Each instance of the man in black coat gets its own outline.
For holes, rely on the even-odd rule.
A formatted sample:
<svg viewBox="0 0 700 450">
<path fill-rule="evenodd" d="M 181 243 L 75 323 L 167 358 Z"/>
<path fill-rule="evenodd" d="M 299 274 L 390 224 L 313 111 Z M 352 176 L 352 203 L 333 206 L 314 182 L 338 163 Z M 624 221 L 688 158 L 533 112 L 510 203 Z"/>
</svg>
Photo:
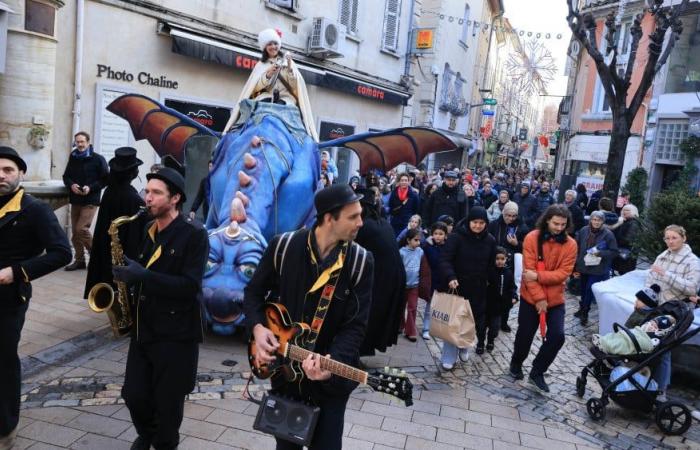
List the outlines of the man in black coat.
<svg viewBox="0 0 700 450">
<path fill-rule="evenodd" d="M 577 203 L 577 195 L 576 191 L 572 190 L 567 190 L 565 193 L 564 205 L 565 204 L 569 210 L 571 214 L 573 223 L 572 236 L 575 236 L 575 233 L 585 225 L 585 221 L 584 214 L 582 210 Z"/>
<path fill-rule="evenodd" d="M 69 160 L 63 175 L 63 183 L 69 191 L 69 202 L 71 206 L 71 239 L 75 252 L 75 261 L 67 266 L 66 270 L 86 269 L 85 256 L 85 250 L 89 253 L 92 247 L 92 236 L 90 232 L 90 228 L 98 206 L 100 202 L 100 194 L 105 185 L 108 168 L 104 157 L 95 152 L 90 142 L 90 135 L 82 130 L 74 136 L 75 148 L 71 153 Z"/>
<path fill-rule="evenodd" d="M 519 212 L 519 216 L 530 229 L 533 229 L 538 217 L 538 209 L 537 202 L 534 196 L 530 194 L 530 184 L 526 182 L 522 182 L 520 188 L 520 192 L 516 193 L 513 200 L 518 204 Z"/>
<path fill-rule="evenodd" d="M 320 311 L 318 307 L 322 292 L 331 289 L 335 279 L 334 293 L 315 343 L 306 343 L 306 347 L 314 352 L 301 365 L 305 375 L 300 383 L 288 383 L 281 377 L 272 377 L 272 389 L 280 394 L 312 403 L 321 408 L 310 449 L 341 450 L 346 403 L 357 384 L 321 368 L 320 361 L 321 355 L 329 355 L 332 359 L 356 367 L 359 360 L 359 350 L 365 335 L 371 302 L 374 265 L 372 254 L 353 241 L 362 226 L 360 196 L 347 185 L 339 184 L 316 192 L 314 201 L 317 214 L 316 224 L 311 229 L 303 229 L 273 238 L 263 255 L 259 265 L 245 290 L 244 307 L 247 324 L 252 330 L 255 341 L 258 364 L 273 362 L 280 343 L 270 329 L 266 328 L 263 310 L 269 291 L 275 292 L 288 311 L 292 321 L 310 324 Z M 277 438 L 277 449 L 302 449 L 296 444 Z M 276 250 L 281 239 L 285 240 L 285 251 L 279 259 Z"/>
<path fill-rule="evenodd" d="M 137 213 L 145 204 L 138 192 L 130 183 L 138 176 L 138 168 L 143 162 L 136 157 L 136 149 L 129 147 L 122 147 L 115 150 L 115 157 L 110 160 L 109 165 L 110 173 L 107 187 L 102 198 L 95 226 L 93 244 L 90 254 L 84 295 L 85 299 L 94 285 L 102 282 L 113 284 L 111 249 L 111 236 L 107 233 L 113 219 L 123 216 L 131 216 Z M 145 214 L 142 218 L 120 226 L 118 230 L 119 240 L 125 256 L 136 260 L 139 252 L 146 220 Z"/>
<path fill-rule="evenodd" d="M 21 365 L 17 351 L 28 305 L 32 293 L 31 281 L 47 274 L 68 263 L 71 256 L 68 239 L 49 206 L 27 194 L 20 186 L 20 180 L 27 168 L 26 164 L 13 148 L 0 147 L 0 381 L 0 448 L 12 448 L 15 438 L 20 409 Z"/>
<path fill-rule="evenodd" d="M 458 184 L 458 175 L 456 171 L 446 171 L 444 174 L 444 180 L 441 186 L 433 192 L 427 201 L 424 220 L 426 221 L 425 225 L 429 226 L 436 222 L 441 215 L 448 215 L 458 221 L 463 217 L 465 197 L 464 193 Z"/>
<path fill-rule="evenodd" d="M 481 204 L 487 210 L 494 202 L 498 200 L 498 191 L 493 190 L 491 181 L 487 180 L 482 183 L 483 185 L 482 190 L 479 192 L 479 196 Z"/>
<path fill-rule="evenodd" d="M 198 298 L 208 254 L 208 235 L 201 223 L 189 221 L 179 212 L 185 199 L 185 181 L 175 169 L 163 168 L 159 172 L 147 174 L 146 203 L 148 213 L 154 220 L 147 225 L 147 231 L 137 261 L 125 258 L 126 265 L 112 267 L 114 280 L 126 282 L 137 295 L 133 305 L 135 328 L 132 332 L 122 393 L 138 435 L 131 449 L 173 449 L 179 444 L 179 428 L 183 419 L 184 401 L 195 385 L 198 360 L 198 346 L 203 338 L 200 304 Z"/>
<path fill-rule="evenodd" d="M 370 189 L 363 189 L 357 192 L 364 196 L 360 201 L 363 209 L 362 216 L 363 223 L 355 241 L 364 248 L 371 252 L 374 257 L 374 270 L 373 279 L 382 281 L 373 284 L 372 295 L 372 303 L 368 321 L 367 333 L 360 349 L 360 355 L 365 356 L 375 355 L 375 350 L 385 352 L 388 347 L 397 343 L 401 318 L 404 312 L 405 304 L 404 290 L 405 286 L 405 272 L 397 243 L 394 237 L 393 230 L 387 221 L 379 216 L 379 212 L 376 207 L 375 192 Z"/>
<path fill-rule="evenodd" d="M 547 181 L 543 181 L 538 192 L 534 196 L 536 200 L 537 206 L 536 218 L 543 214 L 547 209 L 550 206 L 556 202 L 552 193 L 550 183 Z"/>
</svg>

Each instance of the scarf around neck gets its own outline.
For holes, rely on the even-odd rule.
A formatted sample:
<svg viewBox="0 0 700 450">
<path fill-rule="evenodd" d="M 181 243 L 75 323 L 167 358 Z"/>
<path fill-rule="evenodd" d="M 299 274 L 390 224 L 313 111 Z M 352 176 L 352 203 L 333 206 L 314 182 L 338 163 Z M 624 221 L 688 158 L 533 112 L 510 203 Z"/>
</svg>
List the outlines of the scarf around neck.
<svg viewBox="0 0 700 450">
<path fill-rule="evenodd" d="M 399 199 L 401 202 L 405 201 L 408 197 L 408 193 L 409 187 L 405 187 L 405 188 L 399 186 L 398 188 L 397 186 L 397 195 Z"/>
</svg>

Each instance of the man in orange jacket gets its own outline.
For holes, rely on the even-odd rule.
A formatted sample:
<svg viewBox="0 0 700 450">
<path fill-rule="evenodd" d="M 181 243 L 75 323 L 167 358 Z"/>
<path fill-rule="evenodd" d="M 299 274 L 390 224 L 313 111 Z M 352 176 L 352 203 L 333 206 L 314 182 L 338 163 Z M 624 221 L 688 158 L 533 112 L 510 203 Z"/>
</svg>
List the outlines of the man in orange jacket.
<svg viewBox="0 0 700 450">
<path fill-rule="evenodd" d="M 567 232 L 572 226 L 572 218 L 566 205 L 556 204 L 548 207 L 544 214 L 539 218 L 535 229 L 526 236 L 523 243 L 523 271 L 521 289 L 521 298 L 518 319 L 518 325 L 510 367 L 510 375 L 517 380 L 523 379 L 522 365 L 530 350 L 534 336 L 538 328 L 540 313 L 545 313 L 547 328 L 545 340 L 533 362 L 528 381 L 543 392 L 549 392 L 549 388 L 544 379 L 544 374 L 553 361 L 564 343 L 564 323 L 565 313 L 564 284 L 573 270 L 577 253 L 577 243 Z"/>
</svg>

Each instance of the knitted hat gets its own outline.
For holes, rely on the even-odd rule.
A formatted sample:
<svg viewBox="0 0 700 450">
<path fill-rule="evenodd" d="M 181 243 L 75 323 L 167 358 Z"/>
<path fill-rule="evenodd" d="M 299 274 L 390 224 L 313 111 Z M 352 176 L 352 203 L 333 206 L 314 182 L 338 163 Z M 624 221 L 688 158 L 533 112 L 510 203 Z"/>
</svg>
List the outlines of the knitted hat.
<svg viewBox="0 0 700 450">
<path fill-rule="evenodd" d="M 483 207 L 479 206 L 475 206 L 470 209 L 468 217 L 468 221 L 481 220 L 482 220 L 488 224 L 488 218 L 486 210 Z"/>
<path fill-rule="evenodd" d="M 264 50 L 267 45 L 271 42 L 275 42 L 279 46 L 281 46 L 281 32 L 277 29 L 268 28 L 260 32 L 258 36 L 258 44 L 261 51 Z"/>
<path fill-rule="evenodd" d="M 650 287 L 642 289 L 635 294 L 636 298 L 647 306 L 651 308 L 658 306 L 658 294 L 660 291 L 660 286 L 657 284 L 652 284 Z"/>
<path fill-rule="evenodd" d="M 504 206 L 502 212 L 504 214 L 513 214 L 517 215 L 519 210 L 518 207 L 517 203 L 516 203 L 512 201 L 508 201 Z"/>
</svg>

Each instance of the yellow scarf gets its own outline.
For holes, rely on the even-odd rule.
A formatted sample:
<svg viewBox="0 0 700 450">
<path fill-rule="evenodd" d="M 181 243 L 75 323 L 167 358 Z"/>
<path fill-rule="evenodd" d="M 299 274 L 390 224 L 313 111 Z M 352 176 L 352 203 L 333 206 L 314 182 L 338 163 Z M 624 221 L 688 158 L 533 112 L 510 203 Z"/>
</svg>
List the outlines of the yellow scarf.
<svg viewBox="0 0 700 450">
<path fill-rule="evenodd" d="M 1 208 L 0 209 L 0 218 L 4 217 L 7 213 L 20 211 L 21 202 L 23 195 L 24 189 L 19 189 L 15 194 L 12 199 Z"/>
</svg>

